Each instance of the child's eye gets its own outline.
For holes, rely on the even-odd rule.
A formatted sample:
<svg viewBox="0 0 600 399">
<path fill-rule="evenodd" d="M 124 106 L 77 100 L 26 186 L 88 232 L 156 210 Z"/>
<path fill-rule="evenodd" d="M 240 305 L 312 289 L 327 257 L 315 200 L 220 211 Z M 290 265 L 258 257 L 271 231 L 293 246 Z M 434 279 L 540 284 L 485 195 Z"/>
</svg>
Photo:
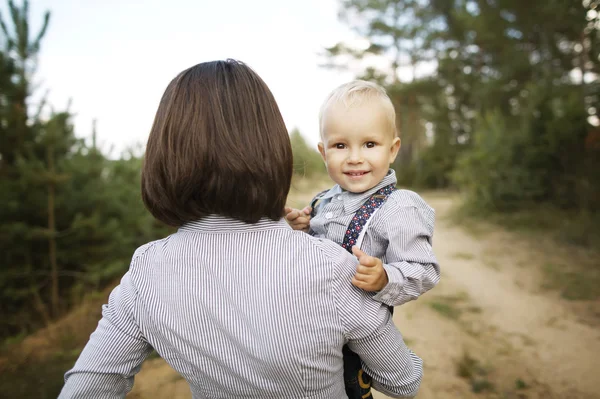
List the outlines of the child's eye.
<svg viewBox="0 0 600 399">
<path fill-rule="evenodd" d="M 376 145 L 376 143 L 374 142 L 368 142 L 365 144 L 367 148 L 374 148 Z"/>
<path fill-rule="evenodd" d="M 342 143 L 338 143 L 334 145 L 334 148 L 339 149 L 344 149 L 345 147 L 346 146 Z"/>
</svg>

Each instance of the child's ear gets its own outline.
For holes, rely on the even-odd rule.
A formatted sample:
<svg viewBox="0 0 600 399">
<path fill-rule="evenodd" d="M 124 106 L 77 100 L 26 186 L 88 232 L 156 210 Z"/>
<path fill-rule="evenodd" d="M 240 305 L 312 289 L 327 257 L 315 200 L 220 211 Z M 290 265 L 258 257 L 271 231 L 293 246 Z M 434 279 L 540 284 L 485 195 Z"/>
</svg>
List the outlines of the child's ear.
<svg viewBox="0 0 600 399">
<path fill-rule="evenodd" d="M 318 145 L 318 149 L 320 154 L 321 154 L 323 161 L 327 162 L 326 161 L 326 157 L 325 153 L 324 144 L 321 142 L 319 142 Z"/>
<path fill-rule="evenodd" d="M 396 137 L 395 137 L 392 143 L 390 150 L 390 159 L 389 164 L 393 163 L 396 158 L 396 157 L 401 146 L 401 142 L 400 138 Z"/>
</svg>

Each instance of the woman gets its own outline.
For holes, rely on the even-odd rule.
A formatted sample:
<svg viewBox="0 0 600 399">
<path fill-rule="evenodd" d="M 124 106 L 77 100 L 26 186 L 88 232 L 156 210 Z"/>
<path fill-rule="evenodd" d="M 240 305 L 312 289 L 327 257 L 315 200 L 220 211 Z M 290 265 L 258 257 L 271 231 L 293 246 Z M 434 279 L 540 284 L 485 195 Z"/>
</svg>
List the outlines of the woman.
<svg viewBox="0 0 600 399">
<path fill-rule="evenodd" d="M 365 371 L 373 377 L 375 389 L 395 397 L 415 396 L 422 376 L 422 361 L 407 348 L 384 306 L 350 284 L 358 262 L 340 246 L 292 230 L 282 218 L 292 175 L 292 152 L 288 134 L 272 93 L 258 75 L 241 62 L 229 60 L 202 63 L 180 73 L 169 85 L 162 97 L 149 138 L 142 175 L 142 196 L 147 207 L 156 218 L 180 229 L 170 237 L 146 244 L 136 250 L 129 269 L 103 309 L 103 317 L 72 370 L 68 371 L 60 398 L 123 398 L 133 385 L 133 378 L 152 348 L 188 381 L 194 398 L 345 398 L 341 349 L 346 344 L 363 359 Z"/>
</svg>

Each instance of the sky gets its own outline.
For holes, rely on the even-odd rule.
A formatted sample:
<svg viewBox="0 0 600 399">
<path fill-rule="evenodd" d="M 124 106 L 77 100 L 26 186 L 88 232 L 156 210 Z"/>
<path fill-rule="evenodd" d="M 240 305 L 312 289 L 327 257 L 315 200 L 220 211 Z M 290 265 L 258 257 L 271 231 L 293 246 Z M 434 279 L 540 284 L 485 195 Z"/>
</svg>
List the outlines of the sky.
<svg viewBox="0 0 600 399">
<path fill-rule="evenodd" d="M 248 64 L 263 78 L 274 94 L 289 130 L 297 127 L 311 145 L 316 145 L 318 138 L 318 110 L 328 91 L 353 78 L 353 73 L 336 71 L 320 67 L 324 59 L 319 55 L 323 48 L 341 41 L 356 42 L 357 36 L 338 20 L 338 0 L 305 0 L 301 1 L 255 0 L 210 1 L 204 0 L 30 0 L 30 32 L 38 33 L 44 10 L 51 10 L 51 20 L 41 47 L 35 81 L 39 86 L 37 96 L 49 89 L 48 103 L 58 110 L 64 109 L 71 98 L 76 134 L 80 137 L 91 137 L 92 119 L 97 119 L 98 142 L 106 151 L 112 146 L 116 155 L 126 148 L 140 143 L 145 144 L 160 98 L 169 81 L 184 69 L 198 63 L 217 59 L 236 58 Z M 1 4 L 0 9 L 6 20 L 6 4 Z"/>
</svg>

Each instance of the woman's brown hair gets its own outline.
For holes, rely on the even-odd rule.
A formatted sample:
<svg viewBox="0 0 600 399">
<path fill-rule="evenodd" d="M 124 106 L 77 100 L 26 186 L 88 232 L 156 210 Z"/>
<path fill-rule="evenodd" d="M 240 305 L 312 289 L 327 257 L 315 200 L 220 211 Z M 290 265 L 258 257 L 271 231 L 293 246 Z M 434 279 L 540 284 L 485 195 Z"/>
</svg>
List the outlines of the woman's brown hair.
<svg viewBox="0 0 600 399">
<path fill-rule="evenodd" d="M 253 224 L 263 217 L 278 221 L 282 216 L 292 177 L 292 151 L 288 133 L 276 102 L 269 88 L 255 72 L 243 63 L 235 60 L 226 60 L 202 63 L 181 72 L 168 86 L 160 102 L 148 140 L 142 172 L 142 198 L 149 211 L 159 220 L 171 226 L 176 226 L 214 214 L 230 217 Z"/>
</svg>

